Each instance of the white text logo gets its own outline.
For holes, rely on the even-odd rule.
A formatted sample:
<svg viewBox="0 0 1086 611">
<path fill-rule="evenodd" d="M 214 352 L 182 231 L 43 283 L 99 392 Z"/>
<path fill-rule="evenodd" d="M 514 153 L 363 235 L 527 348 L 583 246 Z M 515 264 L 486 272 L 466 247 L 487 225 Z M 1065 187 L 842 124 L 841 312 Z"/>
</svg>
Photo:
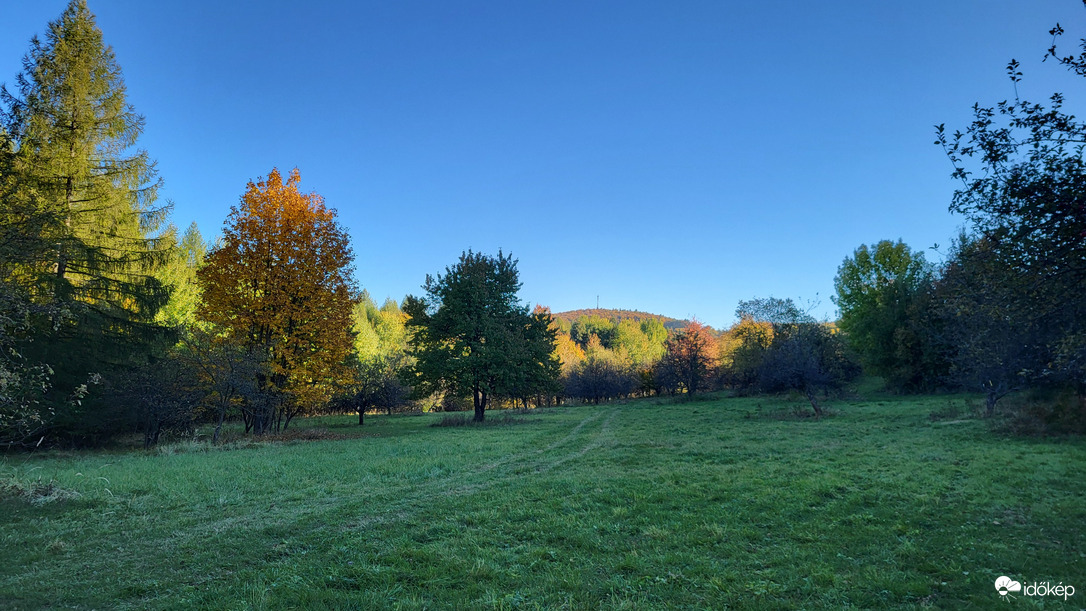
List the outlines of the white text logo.
<svg viewBox="0 0 1086 611">
<path fill-rule="evenodd" d="M 1025 586 L 1007 576 L 1001 576 L 995 580 L 995 587 L 1000 596 L 1006 597 L 1013 592 L 1020 592 L 1026 596 L 1036 597 L 1053 596 L 1061 597 L 1065 600 L 1074 595 L 1075 589 L 1072 585 L 1065 585 L 1061 582 L 1055 585 L 1048 582 L 1034 582 Z"/>
</svg>

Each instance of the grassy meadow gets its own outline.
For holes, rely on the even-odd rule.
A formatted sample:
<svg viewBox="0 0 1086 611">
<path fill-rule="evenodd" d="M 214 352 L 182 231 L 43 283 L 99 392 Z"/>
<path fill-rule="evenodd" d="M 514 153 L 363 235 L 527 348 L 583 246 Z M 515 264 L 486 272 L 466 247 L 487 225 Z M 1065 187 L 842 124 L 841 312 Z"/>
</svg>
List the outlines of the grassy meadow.
<svg viewBox="0 0 1086 611">
<path fill-rule="evenodd" d="M 973 417 L 968 397 L 939 397 L 832 401 L 833 416 L 818 421 L 792 414 L 799 400 L 719 397 L 686 403 L 655 399 L 489 415 L 491 426 L 432 427 L 442 415 L 370 416 L 362 429 L 351 417 L 314 418 L 296 424 L 300 440 L 238 441 L 216 449 L 188 441 L 150 451 L 58 452 L 0 457 L 0 607 L 14 609 L 677 609 L 916 608 L 989 609 L 1003 604 L 993 585 L 997 577 L 1075 586 L 1073 598 L 1015 596 L 1010 608 L 1086 608 L 1086 439 L 1021 439 L 992 433 L 987 422 Z"/>
</svg>

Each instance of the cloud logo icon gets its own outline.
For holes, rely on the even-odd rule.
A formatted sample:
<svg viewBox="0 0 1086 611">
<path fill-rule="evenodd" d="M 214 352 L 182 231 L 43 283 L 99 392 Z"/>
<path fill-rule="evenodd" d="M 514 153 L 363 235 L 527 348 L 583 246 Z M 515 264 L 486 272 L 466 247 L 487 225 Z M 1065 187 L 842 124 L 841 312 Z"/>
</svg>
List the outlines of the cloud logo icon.
<svg viewBox="0 0 1086 611">
<path fill-rule="evenodd" d="M 995 582 L 995 587 L 1001 596 L 1005 596 L 1010 592 L 1019 592 L 1023 589 L 1021 583 L 1006 576 L 1000 576 Z"/>
</svg>

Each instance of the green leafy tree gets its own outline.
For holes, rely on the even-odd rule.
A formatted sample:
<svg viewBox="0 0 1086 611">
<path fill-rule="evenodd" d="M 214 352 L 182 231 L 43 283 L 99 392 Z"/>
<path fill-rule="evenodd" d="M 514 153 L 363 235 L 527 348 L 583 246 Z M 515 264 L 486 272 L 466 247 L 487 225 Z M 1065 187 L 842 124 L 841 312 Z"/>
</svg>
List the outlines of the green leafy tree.
<svg viewBox="0 0 1086 611">
<path fill-rule="evenodd" d="M 411 364 L 412 360 L 408 355 L 406 317 L 396 300 L 389 298 L 379 308 L 368 292 L 364 290 L 352 313 L 354 323 L 356 360 L 354 381 L 351 385 L 348 393 L 336 399 L 331 407 L 332 411 L 353 411 L 358 413 L 359 425 L 363 424 L 365 412 L 370 409 L 384 409 L 390 414 L 394 408 L 406 402 L 410 391 L 400 380 L 404 368 Z"/>
<path fill-rule="evenodd" d="M 164 435 L 191 435 L 201 394 L 198 386 L 197 371 L 189 366 L 190 362 L 173 354 L 167 354 L 165 358 L 156 359 L 128 371 L 116 381 L 108 394 L 111 399 L 127 406 L 132 410 L 144 436 L 144 447 L 149 448 L 159 442 Z"/>
<path fill-rule="evenodd" d="M 604 351 L 587 358 L 570 369 L 563 378 L 565 396 L 597 404 L 601 402 L 629 396 L 639 388 L 640 380 L 631 368 L 615 359 L 611 351 Z"/>
<path fill-rule="evenodd" d="M 937 140 L 955 166 L 953 177 L 961 182 L 950 207 L 972 222 L 973 241 L 983 247 L 986 268 L 992 262 L 1003 271 L 990 277 L 983 288 L 990 294 L 1007 296 L 1002 303 L 989 306 L 991 325 L 1005 325 L 1012 321 L 1031 326 L 1030 341 L 1036 358 L 1020 370 L 1034 372 L 1032 384 L 1063 384 L 1072 386 L 1080 397 L 1086 394 L 1086 252 L 1086 124 L 1066 110 L 1064 94 L 1053 94 L 1045 104 L 1020 99 L 1017 92 L 1023 77 L 1018 62 L 1012 59 L 1007 68 L 1016 96 L 993 107 L 974 105 L 974 119 L 965 130 L 949 134 L 943 125 L 937 126 Z M 1055 42 L 1065 32 L 1058 24 L 1050 32 L 1054 41 L 1046 56 L 1079 76 L 1086 76 L 1086 38 L 1079 42 L 1083 53 L 1060 56 Z M 990 366 L 998 366 L 1003 350 L 985 351 L 978 358 L 994 360 Z M 986 334 L 993 338 L 1000 333 L 993 329 Z"/>
<path fill-rule="evenodd" d="M 388 361 L 381 356 L 361 359 L 356 362 L 356 371 L 353 384 L 348 388 L 348 392 L 334 399 L 329 406 L 330 411 L 343 413 L 348 412 L 357 412 L 359 426 L 363 426 L 365 411 L 372 409 L 384 409 L 390 415 L 393 409 L 405 403 L 408 396 L 408 389 L 402 384 L 399 374 L 399 364 Z"/>
<path fill-rule="evenodd" d="M 839 334 L 831 325 L 819 322 L 789 299 L 759 298 L 740 302 L 736 312 L 741 321 L 729 332 L 732 349 L 726 360 L 730 360 L 728 378 L 732 385 L 740 389 L 773 392 L 792 390 L 802 392 L 809 400 L 817 417 L 823 413 L 817 395 L 831 393 L 856 377 L 860 370 Z"/>
<path fill-rule="evenodd" d="M 0 447 L 32 446 L 41 442 L 53 421 L 55 410 L 45 399 L 53 384 L 53 369 L 47 364 L 30 361 L 22 353 L 26 344 L 34 338 L 27 333 L 31 328 L 31 320 L 34 315 L 46 315 L 59 320 L 65 313 L 54 308 L 43 312 L 44 307 L 34 304 L 25 293 L 20 292 L 17 287 L 4 281 L 0 286 Z"/>
<path fill-rule="evenodd" d="M 870 246 L 862 245 L 840 265 L 835 281 L 836 295 L 834 300 L 841 312 L 839 326 L 870 372 L 885 377 L 890 385 L 901 390 L 920 390 L 933 387 L 939 380 L 941 370 L 923 308 L 933 281 L 933 271 L 921 252 L 913 251 L 901 241 L 884 240 Z"/>
<path fill-rule="evenodd" d="M 774 335 L 773 324 L 765 321 L 758 321 L 749 315 L 744 317 L 729 330 L 722 339 L 723 347 L 721 357 L 725 383 L 736 389 L 752 389 L 757 381 L 757 374 L 772 343 Z"/>
<path fill-rule="evenodd" d="M 355 349 L 362 360 L 377 358 L 394 363 L 401 361 L 407 351 L 407 339 L 406 316 L 396 301 L 389 297 L 379 308 L 367 291 L 363 291 L 362 296 L 352 312 L 353 323 L 356 336 Z"/>
<path fill-rule="evenodd" d="M 654 342 L 654 338 L 645 333 L 643 328 L 648 321 L 641 323 L 627 319 L 619 322 L 616 326 L 614 342 L 615 348 L 624 350 L 633 366 L 638 367 L 650 366 L 661 359 L 665 353 L 666 329 L 664 333 L 665 342 Z M 663 328 L 663 324 L 656 320 L 651 320 L 656 324 Z"/>
<path fill-rule="evenodd" d="M 555 356 L 555 332 L 551 325 L 550 316 L 532 315 L 517 297 L 520 286 L 515 260 L 500 253 L 494 257 L 468 251 L 462 254 L 458 263 L 446 269 L 443 275 L 427 276 L 424 297 L 407 296 L 404 306 L 416 361 L 407 371 L 407 382 L 419 392 L 426 395 L 444 392 L 460 397 L 472 396 L 475 421 L 483 422 L 488 401 L 495 396 L 517 397 L 536 392 L 532 385 L 554 381 L 548 376 L 557 375 L 559 365 Z"/>
<path fill-rule="evenodd" d="M 724 343 L 728 352 L 722 355 L 722 359 L 726 364 L 725 379 L 732 387 L 748 391 L 758 389 L 765 360 L 773 345 L 780 327 L 815 322 L 814 318 L 804 311 L 790 298 L 785 299 L 769 297 L 740 301 L 735 312 L 740 321 L 730 329 Z"/>
<path fill-rule="evenodd" d="M 736 316 L 741 320 L 748 319 L 758 322 L 764 322 L 774 324 L 796 324 L 806 322 L 814 322 L 814 318 L 801 308 L 790 298 L 785 299 L 771 297 L 767 298 L 757 298 L 746 301 L 740 301 L 736 311 Z"/>
<path fill-rule="evenodd" d="M 216 422 L 212 443 L 219 443 L 225 421 L 230 416 L 242 413 L 242 400 L 258 395 L 257 378 L 267 370 L 259 360 L 263 355 L 252 352 L 234 338 L 213 332 L 211 325 L 194 325 L 183 330 L 180 345 L 176 347 L 176 358 L 181 360 L 197 376 L 196 385 L 209 416 Z M 251 420 L 247 413 L 245 418 L 247 426 Z"/>
<path fill-rule="evenodd" d="M 596 336 L 605 349 L 613 349 L 617 330 L 615 322 L 601 316 L 593 315 L 581 315 L 572 324 L 570 333 L 573 341 L 579 344 L 583 349 L 587 349 L 591 337 Z"/>
<path fill-rule="evenodd" d="M 509 399 L 521 402 L 526 408 L 531 400 L 537 405 L 547 404 L 562 388 L 558 381 L 561 375 L 562 363 L 557 354 L 557 332 L 550 309 L 537 305 L 531 315 L 531 319 L 523 330 L 524 340 L 513 345 L 515 352 L 512 360 L 529 365 L 513 372 L 513 376 L 503 393 Z"/>
<path fill-rule="evenodd" d="M 1045 341 L 1050 337 L 1043 314 L 1030 309 L 1029 294 L 1022 285 L 1030 281 L 1013 273 L 1011 266 L 987 240 L 962 236 L 956 245 L 937 284 L 934 305 L 936 327 L 949 347 L 950 379 L 956 385 L 971 391 L 982 391 L 986 398 L 986 416 L 993 415 L 998 401 L 1009 394 L 1039 383 L 1048 372 L 1046 362 L 1050 351 Z"/>
<path fill-rule="evenodd" d="M 354 335 L 354 347 L 357 357 L 361 360 L 365 360 L 377 358 L 381 351 L 381 339 L 376 331 L 374 323 L 378 314 L 378 308 L 367 290 L 363 290 L 360 299 L 354 306 L 352 312 L 352 328 Z"/>
<path fill-rule="evenodd" d="M 640 322 L 641 331 L 645 336 L 649 344 L 658 356 L 662 356 L 662 349 L 666 342 L 668 337 L 668 332 L 666 327 L 662 321 L 656 318 L 650 318 Z"/>
</svg>

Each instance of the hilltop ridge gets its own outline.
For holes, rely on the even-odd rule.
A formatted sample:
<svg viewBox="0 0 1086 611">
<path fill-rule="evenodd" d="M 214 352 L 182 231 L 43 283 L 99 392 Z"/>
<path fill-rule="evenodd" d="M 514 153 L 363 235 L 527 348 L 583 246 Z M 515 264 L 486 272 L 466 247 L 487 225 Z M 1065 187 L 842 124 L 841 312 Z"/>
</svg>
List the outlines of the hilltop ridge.
<svg viewBox="0 0 1086 611">
<path fill-rule="evenodd" d="M 553 316 L 571 323 L 581 316 L 599 317 L 617 322 L 624 320 L 631 320 L 639 323 L 646 320 L 655 319 L 661 321 L 667 329 L 671 330 L 684 328 L 691 321 L 635 310 L 590 308 L 551 313 Z"/>
</svg>

